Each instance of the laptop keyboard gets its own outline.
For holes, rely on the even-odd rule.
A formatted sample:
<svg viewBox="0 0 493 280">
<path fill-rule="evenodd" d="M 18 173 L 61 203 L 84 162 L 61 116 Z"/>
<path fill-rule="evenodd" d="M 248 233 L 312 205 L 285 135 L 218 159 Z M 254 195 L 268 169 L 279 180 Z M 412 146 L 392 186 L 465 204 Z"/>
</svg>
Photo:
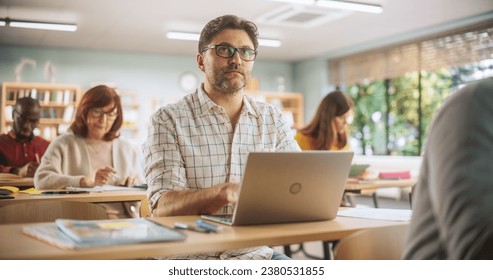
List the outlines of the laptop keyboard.
<svg viewBox="0 0 493 280">
<path fill-rule="evenodd" d="M 232 214 L 226 214 L 222 215 L 201 215 L 201 217 L 214 221 L 215 221 L 226 224 L 232 224 Z"/>
</svg>

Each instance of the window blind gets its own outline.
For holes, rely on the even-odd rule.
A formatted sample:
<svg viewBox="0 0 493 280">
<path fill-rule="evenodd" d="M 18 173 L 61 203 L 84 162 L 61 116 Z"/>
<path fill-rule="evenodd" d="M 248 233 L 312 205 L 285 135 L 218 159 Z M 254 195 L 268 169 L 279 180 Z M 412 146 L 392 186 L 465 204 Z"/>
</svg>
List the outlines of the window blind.
<svg viewBox="0 0 493 280">
<path fill-rule="evenodd" d="M 408 42 L 367 51 L 329 60 L 329 80 L 332 85 L 349 85 L 371 81 L 389 79 L 403 76 L 407 73 L 424 70 L 431 71 L 477 62 L 487 59 L 493 59 L 493 19 L 481 23 L 422 38 Z"/>
</svg>

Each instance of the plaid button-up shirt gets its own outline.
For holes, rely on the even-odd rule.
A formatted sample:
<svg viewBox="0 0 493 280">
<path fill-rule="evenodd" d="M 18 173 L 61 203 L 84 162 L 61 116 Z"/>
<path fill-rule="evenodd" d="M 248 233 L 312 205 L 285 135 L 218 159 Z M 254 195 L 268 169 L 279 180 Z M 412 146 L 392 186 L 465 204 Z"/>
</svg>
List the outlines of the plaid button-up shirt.
<svg viewBox="0 0 493 280">
<path fill-rule="evenodd" d="M 251 97 L 244 96 L 242 110 L 234 131 L 231 123 L 224 109 L 215 103 L 199 88 L 195 93 L 185 96 L 179 103 L 167 105 L 158 110 L 151 118 L 148 137 L 143 147 L 145 162 L 145 169 L 148 185 L 148 195 L 151 209 L 155 208 L 161 195 L 170 190 L 184 190 L 209 188 L 215 185 L 227 182 L 241 182 L 248 152 L 255 151 L 299 151 L 300 149 L 293 137 L 289 127 L 282 115 L 280 109 L 268 104 L 254 101 Z M 242 253 L 237 250 L 228 253 L 224 257 L 224 252 L 213 254 L 215 258 L 270 258 L 272 250 L 263 246 L 260 251 L 250 248 Z M 231 211 L 226 206 L 224 212 Z"/>
</svg>

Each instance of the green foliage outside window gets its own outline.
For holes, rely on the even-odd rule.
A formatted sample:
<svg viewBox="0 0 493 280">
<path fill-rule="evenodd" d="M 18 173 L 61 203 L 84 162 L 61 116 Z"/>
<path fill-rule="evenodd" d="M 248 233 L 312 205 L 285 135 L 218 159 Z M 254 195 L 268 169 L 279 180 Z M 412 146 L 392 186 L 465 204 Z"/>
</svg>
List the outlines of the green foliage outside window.
<svg viewBox="0 0 493 280">
<path fill-rule="evenodd" d="M 348 86 L 346 90 L 355 103 L 353 122 L 351 126 L 351 133 L 352 143 L 357 143 L 356 147 L 352 144 L 353 150 L 359 154 L 390 155 L 420 155 L 424 146 L 428 129 L 434 116 L 446 97 L 464 83 L 484 77 L 493 75 L 493 62 L 489 61 L 486 65 L 482 62 L 460 67 L 430 72 L 421 71 L 421 76 L 418 72 L 410 73 L 403 77 Z"/>
</svg>

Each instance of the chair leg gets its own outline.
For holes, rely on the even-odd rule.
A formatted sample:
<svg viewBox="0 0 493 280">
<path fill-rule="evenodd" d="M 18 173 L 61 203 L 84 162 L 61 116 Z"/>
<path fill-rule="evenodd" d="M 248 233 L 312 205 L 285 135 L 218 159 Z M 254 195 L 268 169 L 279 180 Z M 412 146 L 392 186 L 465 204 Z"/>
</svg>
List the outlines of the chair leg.
<svg viewBox="0 0 493 280">
<path fill-rule="evenodd" d="M 300 244 L 300 248 L 302 253 L 307 257 L 311 259 L 320 260 L 332 260 L 333 258 L 333 254 L 332 250 L 333 246 L 332 245 L 332 241 L 322 241 L 323 255 L 325 256 L 321 257 L 317 256 L 311 254 L 307 252 L 303 246 L 303 244 Z"/>
<path fill-rule="evenodd" d="M 373 200 L 375 208 L 379 208 L 377 194 L 375 191 L 372 195 Z"/>
<path fill-rule="evenodd" d="M 352 195 L 348 194 L 349 193 L 344 193 L 343 197 L 343 201 L 345 205 L 343 206 L 350 207 L 355 207 L 354 201 Z"/>
<path fill-rule="evenodd" d="M 410 207 L 412 210 L 412 192 L 413 191 L 409 192 L 409 199 Z"/>
<path fill-rule="evenodd" d="M 293 253 L 300 252 L 301 252 L 307 257 L 311 259 L 320 260 L 324 259 L 325 260 L 332 260 L 334 259 L 333 252 L 333 241 L 322 241 L 323 257 L 323 258 L 309 254 L 305 249 L 302 242 L 299 244 L 299 248 L 296 250 L 292 250 L 290 245 L 285 245 L 283 246 L 284 250 L 284 254 L 289 257 L 292 258 Z"/>
<path fill-rule="evenodd" d="M 333 260 L 333 253 L 332 246 L 333 248 L 333 243 L 329 241 L 324 241 L 322 242 L 324 258 L 326 260 Z"/>
<path fill-rule="evenodd" d="M 414 208 L 412 206 L 412 198 L 413 194 L 416 184 L 412 186 L 410 190 L 409 195 L 410 209 Z"/>
<path fill-rule="evenodd" d="M 291 258 L 292 256 L 291 248 L 290 245 L 284 245 L 284 253 L 287 257 Z"/>
</svg>

